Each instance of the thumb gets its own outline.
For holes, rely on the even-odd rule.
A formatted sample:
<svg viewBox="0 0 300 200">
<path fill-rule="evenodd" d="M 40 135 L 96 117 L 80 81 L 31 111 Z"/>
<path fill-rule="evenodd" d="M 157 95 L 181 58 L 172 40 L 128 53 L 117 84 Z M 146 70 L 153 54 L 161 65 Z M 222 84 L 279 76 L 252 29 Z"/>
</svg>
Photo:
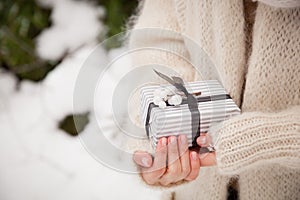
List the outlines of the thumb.
<svg viewBox="0 0 300 200">
<path fill-rule="evenodd" d="M 211 139 L 209 135 L 209 134 L 204 133 L 206 134 L 201 134 L 197 139 L 197 141 L 196 139 L 198 145 L 202 147 L 210 146 L 208 145 L 211 143 Z"/>
<path fill-rule="evenodd" d="M 147 167 L 145 168 L 151 167 L 153 163 L 152 158 L 152 157 L 149 153 L 141 151 L 136 151 L 133 156 L 133 159 L 135 163 L 141 167 Z"/>
</svg>

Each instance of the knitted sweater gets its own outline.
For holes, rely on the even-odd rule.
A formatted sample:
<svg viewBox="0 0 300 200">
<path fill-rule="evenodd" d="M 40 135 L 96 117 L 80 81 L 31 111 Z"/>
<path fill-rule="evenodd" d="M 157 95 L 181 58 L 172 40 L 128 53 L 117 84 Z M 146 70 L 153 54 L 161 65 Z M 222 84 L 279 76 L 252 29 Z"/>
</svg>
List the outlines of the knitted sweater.
<svg viewBox="0 0 300 200">
<path fill-rule="evenodd" d="M 298 0 L 291 1 L 290 8 L 276 8 L 258 1 L 253 26 L 249 32 L 245 16 L 247 15 L 243 0 L 146 0 L 141 7 L 141 11 L 133 29 L 142 31 L 132 32 L 129 43 L 131 48 L 140 48 L 133 56 L 134 65 L 139 66 L 149 64 L 157 64 L 171 67 L 188 81 L 211 78 L 218 78 L 236 103 L 242 110 L 242 114 L 227 120 L 212 129 L 210 133 L 219 136 L 216 142 L 216 149 L 217 165 L 213 167 L 201 167 L 199 176 L 195 181 L 168 189 L 174 193 L 165 193 L 164 198 L 183 199 L 227 199 L 227 186 L 233 177 L 238 179 L 239 199 L 300 199 L 300 9 Z M 210 63 L 201 59 L 200 49 L 204 50 L 217 67 L 213 73 Z M 280 6 L 283 1 L 275 1 L 265 0 L 265 2 L 277 2 Z"/>
</svg>

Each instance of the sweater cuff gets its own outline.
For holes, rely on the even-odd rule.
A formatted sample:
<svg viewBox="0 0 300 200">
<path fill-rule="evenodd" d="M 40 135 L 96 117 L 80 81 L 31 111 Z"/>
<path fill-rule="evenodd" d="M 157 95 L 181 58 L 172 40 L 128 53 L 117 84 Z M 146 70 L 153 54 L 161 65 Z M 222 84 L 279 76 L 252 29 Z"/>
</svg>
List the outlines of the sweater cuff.
<svg viewBox="0 0 300 200">
<path fill-rule="evenodd" d="M 281 164 L 287 166 L 299 168 L 300 160 L 300 109 L 300 105 L 292 109 L 277 113 L 270 114 L 266 113 L 251 112 L 242 114 L 225 121 L 215 130 L 218 137 L 215 141 L 217 164 L 221 174 L 235 175 L 256 165 L 260 165 L 267 162 L 271 162 Z"/>
</svg>

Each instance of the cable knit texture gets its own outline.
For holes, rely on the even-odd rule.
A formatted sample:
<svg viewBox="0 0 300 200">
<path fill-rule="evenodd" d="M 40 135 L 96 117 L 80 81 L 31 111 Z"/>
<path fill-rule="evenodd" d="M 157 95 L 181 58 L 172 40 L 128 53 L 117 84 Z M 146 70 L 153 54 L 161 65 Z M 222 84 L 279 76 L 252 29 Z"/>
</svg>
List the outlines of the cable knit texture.
<svg viewBox="0 0 300 200">
<path fill-rule="evenodd" d="M 211 134 L 220 136 L 215 140 L 217 152 L 217 166 L 213 167 L 201 168 L 199 177 L 194 181 L 168 190 L 169 194 L 164 194 L 162 198 L 185 199 L 227 199 L 227 187 L 232 177 L 238 178 L 239 199 L 300 199 L 300 61 L 300 9 L 298 0 L 263 0 L 257 4 L 253 27 L 250 53 L 247 44 L 247 33 L 244 4 L 242 0 L 146 0 L 134 27 L 136 31 L 131 34 L 129 44 L 132 49 L 140 49 L 132 55 L 134 65 L 158 64 L 168 66 L 182 75 L 185 80 L 190 81 L 208 78 L 202 74 L 217 74 L 221 82 L 237 104 L 242 108 L 242 114 L 225 121 L 217 126 L 211 129 Z M 202 48 L 210 58 L 216 67 L 216 71 L 204 63 L 199 54 L 198 47 Z M 135 146 L 131 143 L 129 148 L 139 150 L 139 145 Z"/>
</svg>

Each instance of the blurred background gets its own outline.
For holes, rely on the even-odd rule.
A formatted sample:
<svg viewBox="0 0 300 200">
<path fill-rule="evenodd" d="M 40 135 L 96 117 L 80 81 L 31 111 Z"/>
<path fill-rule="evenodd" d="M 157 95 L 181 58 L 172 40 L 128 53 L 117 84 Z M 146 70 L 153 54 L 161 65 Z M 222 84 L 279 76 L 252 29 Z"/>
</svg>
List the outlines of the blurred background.
<svg viewBox="0 0 300 200">
<path fill-rule="evenodd" d="M 132 175 L 121 173 L 105 167 L 92 158 L 79 141 L 78 136 L 82 132 L 90 130 L 93 125 L 89 120 L 90 105 L 83 106 L 82 110 L 74 111 L 72 101 L 74 85 L 81 65 L 98 43 L 125 30 L 131 15 L 135 13 L 138 4 L 138 0 L 0 0 L 0 7 L 0 157 L 1 161 L 0 170 L 0 200 L 26 199 L 41 199 L 45 200 L 68 199 L 155 199 L 161 194 L 157 191 L 151 191 L 132 179 Z M 99 57 L 99 63 L 106 65 L 116 53 L 125 51 L 125 46 L 121 43 L 107 43 Z M 75 129 L 73 118 L 80 122 L 80 127 Z"/>
</svg>

